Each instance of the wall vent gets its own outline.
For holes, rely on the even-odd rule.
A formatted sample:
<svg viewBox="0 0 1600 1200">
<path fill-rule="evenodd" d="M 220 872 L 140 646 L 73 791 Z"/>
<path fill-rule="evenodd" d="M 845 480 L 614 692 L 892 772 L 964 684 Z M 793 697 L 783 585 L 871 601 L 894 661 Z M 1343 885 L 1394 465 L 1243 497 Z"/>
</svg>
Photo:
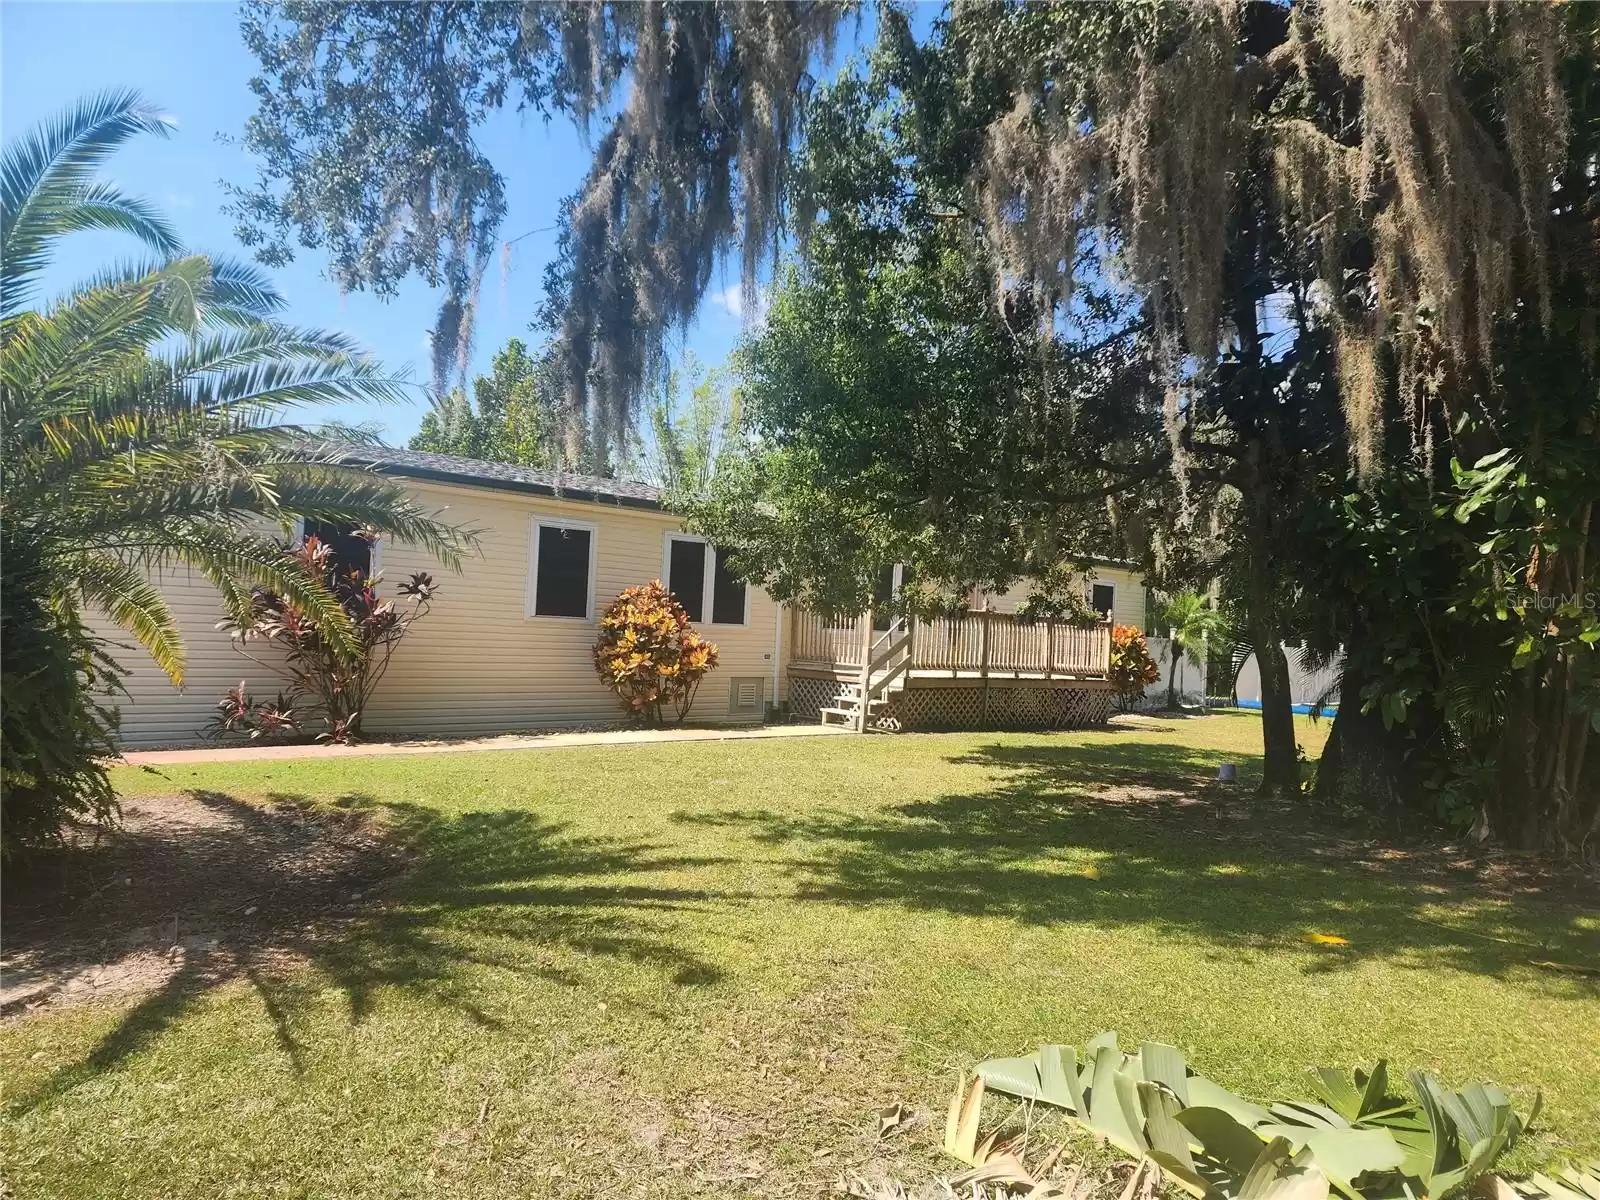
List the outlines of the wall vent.
<svg viewBox="0 0 1600 1200">
<path fill-rule="evenodd" d="M 731 719 L 760 721 L 765 715 L 766 681 L 764 677 L 741 677 L 730 680 L 729 706 L 728 714 Z"/>
</svg>

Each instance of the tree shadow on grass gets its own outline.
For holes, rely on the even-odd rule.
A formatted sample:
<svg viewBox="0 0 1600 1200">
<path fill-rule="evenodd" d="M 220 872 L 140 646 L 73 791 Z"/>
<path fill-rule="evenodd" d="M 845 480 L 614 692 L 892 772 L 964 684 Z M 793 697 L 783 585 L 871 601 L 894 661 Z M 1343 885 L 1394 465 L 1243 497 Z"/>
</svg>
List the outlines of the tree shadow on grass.
<svg viewBox="0 0 1600 1200">
<path fill-rule="evenodd" d="M 1002 742 L 950 760 L 984 770 L 989 787 L 864 813 L 815 809 L 799 815 L 763 810 L 686 814 L 682 821 L 741 829 L 759 842 L 789 849 L 785 864 L 802 899 L 850 905 L 886 905 L 971 916 L 1006 917 L 1030 926 L 1141 927 L 1229 947 L 1293 952 L 1308 972 L 1339 971 L 1371 956 L 1500 976 L 1541 962 L 1600 969 L 1599 898 L 1580 873 L 1466 853 L 1454 847 L 1371 839 L 1356 823 L 1307 803 L 1256 799 L 1248 784 L 1259 760 L 1241 762 L 1241 787 L 1215 784 L 1215 766 L 1239 755 L 1160 744 L 1016 745 Z M 1600 981 L 1579 971 L 1538 971 L 1547 986 L 1594 994 Z M 1316 932 L 1346 938 L 1347 945 L 1308 942 Z"/>
<path fill-rule="evenodd" d="M 522 809 L 443 816 L 432 810 L 353 793 L 320 808 L 298 796 L 276 795 L 264 806 L 208 791 L 160 802 L 180 816 L 168 821 L 136 820 L 92 848 L 72 851 L 72 863 L 37 863 L 33 880 L 8 879 L 7 955 L 57 979 L 78 978 L 132 955 L 148 969 L 134 984 L 156 984 L 80 1060 L 55 1072 L 7 1105 L 12 1116 L 23 1114 L 115 1067 L 151 1044 L 221 984 L 242 979 L 254 989 L 290 1067 L 298 1073 L 304 1056 L 294 1031 L 300 1013 L 330 982 L 344 994 L 352 1023 L 367 1018 L 384 988 L 423 993 L 486 1026 L 497 1023 L 474 999 L 473 975 L 486 967 L 573 985 L 579 980 L 562 961 L 578 956 L 613 957 L 663 974 L 680 987 L 718 982 L 720 969 L 666 937 L 650 914 L 702 907 L 731 898 L 720 893 L 651 883 L 648 876 L 707 865 L 717 860 L 673 856 L 643 841 L 586 835 Z M 292 969 L 309 964 L 318 970 L 316 987 L 301 985 Z"/>
</svg>

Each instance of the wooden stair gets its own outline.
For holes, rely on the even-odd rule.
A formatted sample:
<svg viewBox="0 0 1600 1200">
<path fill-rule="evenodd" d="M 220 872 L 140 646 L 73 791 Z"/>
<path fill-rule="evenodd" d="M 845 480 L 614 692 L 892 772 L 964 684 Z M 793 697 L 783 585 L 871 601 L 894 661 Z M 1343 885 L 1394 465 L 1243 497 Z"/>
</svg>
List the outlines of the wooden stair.
<svg viewBox="0 0 1600 1200">
<path fill-rule="evenodd" d="M 820 711 L 820 720 L 823 725 L 839 724 L 851 728 L 861 729 L 861 689 L 858 682 L 844 685 L 836 706 L 823 707 Z M 891 703 L 891 694 L 875 695 L 868 703 L 869 719 L 864 728 L 868 732 L 878 732 L 870 718 L 882 712 Z"/>
<path fill-rule="evenodd" d="M 898 681 L 902 689 L 911 664 L 912 628 L 908 621 L 890 622 L 889 628 L 877 635 L 869 622 L 866 626 L 861 674 L 856 680 L 843 683 L 836 704 L 822 709 L 819 718 L 823 724 L 841 723 L 860 732 L 877 731 L 874 717 L 890 703 L 889 693 Z"/>
</svg>

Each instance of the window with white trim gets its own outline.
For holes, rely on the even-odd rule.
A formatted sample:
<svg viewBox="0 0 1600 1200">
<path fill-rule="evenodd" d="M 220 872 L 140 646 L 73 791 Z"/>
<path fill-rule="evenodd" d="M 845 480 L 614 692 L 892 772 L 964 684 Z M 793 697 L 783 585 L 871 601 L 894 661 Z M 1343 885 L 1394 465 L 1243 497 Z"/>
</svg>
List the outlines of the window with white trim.
<svg viewBox="0 0 1600 1200">
<path fill-rule="evenodd" d="M 1091 585 L 1090 594 L 1090 607 L 1099 614 L 1102 619 L 1110 619 L 1114 613 L 1116 589 L 1115 584 L 1096 582 Z"/>
<path fill-rule="evenodd" d="M 748 605 L 748 586 L 730 569 L 731 552 L 723 548 L 713 547 L 703 539 L 690 535 L 668 533 L 666 537 L 663 572 L 667 586 L 684 608 L 691 621 L 716 625 L 743 625 L 747 623 Z"/>
<path fill-rule="evenodd" d="M 592 619 L 595 585 L 595 554 L 597 527 L 589 522 L 536 520 L 533 524 L 531 547 L 528 616 Z"/>
</svg>

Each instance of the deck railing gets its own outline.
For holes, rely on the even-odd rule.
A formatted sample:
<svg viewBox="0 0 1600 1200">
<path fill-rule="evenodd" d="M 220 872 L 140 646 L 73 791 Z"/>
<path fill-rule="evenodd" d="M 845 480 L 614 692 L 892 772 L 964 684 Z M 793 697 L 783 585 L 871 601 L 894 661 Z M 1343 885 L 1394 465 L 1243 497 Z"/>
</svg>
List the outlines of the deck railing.
<svg viewBox="0 0 1600 1200">
<path fill-rule="evenodd" d="M 796 609 L 790 660 L 828 666 L 852 666 L 858 668 L 862 666 L 866 616 L 831 619 L 808 611 Z"/>
<path fill-rule="evenodd" d="M 1057 622 L 1022 622 L 1012 614 L 978 611 L 952 617 L 912 618 L 910 669 L 917 672 L 948 672 L 952 674 L 1058 676 L 1104 678 L 1109 671 L 1111 632 L 1109 621 L 1088 628 Z M 814 613 L 796 610 L 790 661 L 795 663 L 842 669 L 861 669 L 867 646 L 868 616 L 830 620 Z"/>
</svg>

